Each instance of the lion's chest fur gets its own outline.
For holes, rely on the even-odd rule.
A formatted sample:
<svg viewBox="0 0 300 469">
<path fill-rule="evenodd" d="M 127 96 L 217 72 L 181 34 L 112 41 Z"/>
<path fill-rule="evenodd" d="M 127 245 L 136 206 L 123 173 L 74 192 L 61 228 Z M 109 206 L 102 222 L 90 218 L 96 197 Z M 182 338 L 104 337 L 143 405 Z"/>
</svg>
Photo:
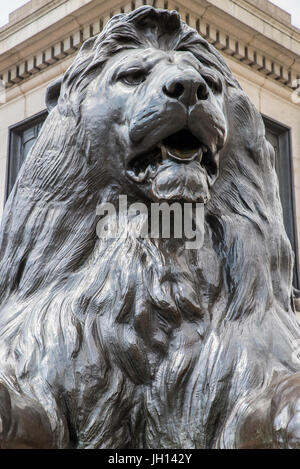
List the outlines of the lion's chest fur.
<svg viewBox="0 0 300 469">
<path fill-rule="evenodd" d="M 17 319 L 20 323 L 21 336 L 7 339 L 8 347 L 22 351 L 20 360 L 13 359 L 20 386 L 27 392 L 29 382 L 42 384 L 35 387 L 35 397 L 69 430 L 75 446 L 89 448 L 159 447 L 163 448 L 186 447 L 210 447 L 214 445 L 225 417 L 245 390 L 255 387 L 260 378 L 255 369 L 257 363 L 256 350 L 247 351 L 249 337 L 258 338 L 258 331 L 249 330 L 249 336 L 245 333 L 245 322 L 240 332 L 239 322 L 228 324 L 226 331 L 219 330 L 213 316 L 223 304 L 220 292 L 215 304 L 208 302 L 213 284 L 211 270 L 204 276 L 201 259 L 175 253 L 168 254 L 154 246 L 126 240 L 106 247 L 100 244 L 84 267 L 68 278 L 67 284 L 61 283 L 55 297 L 44 295 L 32 299 Z M 216 260 L 204 247 L 202 264 L 209 258 L 215 271 Z M 240 340 L 242 333 L 247 339 L 244 345 Z M 259 365 L 264 369 L 259 357 Z M 74 294 L 66 296 L 71 290 Z"/>
<path fill-rule="evenodd" d="M 74 391 L 67 394 L 69 405 L 74 406 L 74 399 L 81 414 L 79 435 L 80 447 L 126 447 L 134 444 L 138 447 L 150 447 L 159 443 L 157 439 L 169 433 L 168 427 L 177 428 L 182 427 L 180 436 L 175 431 L 174 441 L 162 445 L 177 444 L 178 438 L 184 438 L 186 444 L 197 445 L 196 417 L 188 415 L 188 400 L 198 402 L 205 386 L 203 380 L 208 369 L 212 364 L 206 362 L 219 347 L 217 337 L 208 339 L 207 331 L 209 323 L 199 292 L 199 287 L 195 262 L 183 256 L 167 256 L 155 246 L 136 243 L 119 243 L 105 250 L 100 244 L 86 268 L 89 272 L 89 288 L 81 291 L 74 308 L 76 319 L 80 319 L 82 342 L 77 349 L 74 366 L 72 387 Z M 80 276 L 74 276 L 78 292 L 86 277 L 84 269 Z M 133 435 L 142 435 L 146 438 L 133 443 Z M 136 431 L 142 425 L 143 431 Z"/>
<path fill-rule="evenodd" d="M 225 377 L 232 376 L 232 383 L 236 383 L 231 363 L 224 361 L 226 355 L 231 359 L 229 350 L 225 350 L 218 336 L 212 330 L 203 338 L 197 329 L 197 325 L 185 322 L 177 330 L 170 341 L 168 352 L 154 358 L 148 351 L 147 358 L 152 358 L 152 378 L 146 383 L 136 383 L 125 367 L 126 359 L 116 361 L 113 356 L 111 365 L 107 368 L 101 383 L 98 376 L 85 376 L 85 382 L 76 383 L 76 390 L 82 388 L 80 399 L 76 403 L 82 415 L 78 437 L 78 448 L 172 448 L 176 447 L 195 448 L 212 447 L 215 443 L 225 419 L 239 396 L 228 385 Z M 245 363 L 245 375 L 249 369 Z"/>
</svg>

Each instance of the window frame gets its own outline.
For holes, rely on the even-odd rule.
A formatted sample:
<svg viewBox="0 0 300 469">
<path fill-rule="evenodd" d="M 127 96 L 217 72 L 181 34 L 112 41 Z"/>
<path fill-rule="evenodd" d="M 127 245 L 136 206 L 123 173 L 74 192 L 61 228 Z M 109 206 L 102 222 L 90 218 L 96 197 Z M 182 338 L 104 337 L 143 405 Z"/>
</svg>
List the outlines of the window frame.
<svg viewBox="0 0 300 469">
<path fill-rule="evenodd" d="M 8 139 L 7 160 L 6 171 L 5 184 L 4 205 L 8 198 L 16 179 L 20 166 L 20 150 L 22 134 L 27 129 L 44 121 L 48 114 L 48 111 L 45 109 L 40 112 L 21 121 L 8 127 Z M 17 154 L 17 161 L 15 159 Z"/>
<path fill-rule="evenodd" d="M 281 200 L 285 213 L 290 212 L 289 223 L 289 230 L 291 238 L 289 237 L 295 255 L 294 274 L 293 285 L 296 290 L 300 290 L 300 280 L 299 257 L 298 245 L 297 224 L 296 210 L 295 193 L 294 175 L 291 128 L 263 114 L 262 116 L 266 129 L 275 134 L 278 140 L 278 158 L 277 162 L 279 169 L 278 179 L 281 191 L 284 202 Z M 288 157 L 283 159 L 279 155 L 284 155 Z M 297 297 L 300 293 L 295 292 Z M 283 194 L 282 192 L 286 188 Z"/>
</svg>

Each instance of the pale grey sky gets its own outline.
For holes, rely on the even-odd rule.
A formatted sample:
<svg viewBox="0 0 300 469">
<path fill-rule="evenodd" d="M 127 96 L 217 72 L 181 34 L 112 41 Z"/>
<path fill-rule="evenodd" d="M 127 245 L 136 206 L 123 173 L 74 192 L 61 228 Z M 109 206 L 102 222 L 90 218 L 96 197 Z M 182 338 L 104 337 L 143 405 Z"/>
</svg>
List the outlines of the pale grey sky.
<svg viewBox="0 0 300 469">
<path fill-rule="evenodd" d="M 271 2 L 272 3 L 278 6 L 288 12 L 292 15 L 292 24 L 300 28 L 300 1 L 298 0 L 270 0 Z"/>
<path fill-rule="evenodd" d="M 289 12 L 292 16 L 292 23 L 300 28 L 300 0 L 270 0 L 271 2 Z M 28 2 L 30 0 L 0 0 L 0 26 L 6 24 L 8 21 L 8 17 L 9 13 Z"/>
<path fill-rule="evenodd" d="M 0 0 L 0 27 L 8 22 L 9 13 L 23 5 L 29 1 L 30 0 Z"/>
</svg>

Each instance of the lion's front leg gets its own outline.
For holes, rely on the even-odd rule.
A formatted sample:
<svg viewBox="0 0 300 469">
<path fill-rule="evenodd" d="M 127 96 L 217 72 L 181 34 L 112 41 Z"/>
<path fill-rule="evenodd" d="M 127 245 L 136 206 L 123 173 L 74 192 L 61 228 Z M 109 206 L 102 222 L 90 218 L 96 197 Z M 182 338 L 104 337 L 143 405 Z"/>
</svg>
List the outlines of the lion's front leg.
<svg viewBox="0 0 300 469">
<path fill-rule="evenodd" d="M 11 401 L 10 396 L 8 391 L 4 385 L 0 384 L 0 447 L 3 448 L 4 441 L 6 440 L 9 433 L 9 430 L 11 426 Z"/>
<path fill-rule="evenodd" d="M 54 448 L 53 439 L 53 434 L 47 416 L 39 404 L 23 396 L 12 393 L 4 385 L 0 383 L 0 449 L 39 449 Z"/>
<path fill-rule="evenodd" d="M 281 379 L 271 386 L 264 394 L 257 397 L 247 408 L 246 415 L 241 417 L 241 421 L 236 434 L 236 447 L 253 449 L 262 448 L 289 449 L 300 448 L 300 372 Z"/>
<path fill-rule="evenodd" d="M 277 387 L 271 403 L 271 409 L 270 416 L 272 424 L 274 440 L 274 446 L 281 449 L 286 448 L 300 448 L 300 373 L 297 373 L 282 380 Z"/>
</svg>

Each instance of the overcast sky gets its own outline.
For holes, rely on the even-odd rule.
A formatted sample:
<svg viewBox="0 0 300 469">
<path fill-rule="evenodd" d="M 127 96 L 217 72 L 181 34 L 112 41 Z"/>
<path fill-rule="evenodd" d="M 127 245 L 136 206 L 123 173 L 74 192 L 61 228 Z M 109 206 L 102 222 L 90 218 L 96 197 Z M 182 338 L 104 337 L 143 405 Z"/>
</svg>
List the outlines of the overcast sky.
<svg viewBox="0 0 300 469">
<path fill-rule="evenodd" d="M 272 3 L 289 12 L 292 16 L 292 24 L 300 28 L 300 1 L 298 0 L 271 0 L 271 4 Z"/>
<path fill-rule="evenodd" d="M 0 27 L 8 22 L 9 13 L 23 5 L 29 1 L 30 0 L 0 0 L 1 5 L 0 8 Z"/>
<path fill-rule="evenodd" d="M 271 0 L 271 2 L 287 11 L 292 14 L 292 23 L 300 28 L 300 0 Z M 0 26 L 6 24 L 8 21 L 8 17 L 9 13 L 28 2 L 30 0 L 0 0 L 1 5 L 0 10 Z"/>
</svg>

